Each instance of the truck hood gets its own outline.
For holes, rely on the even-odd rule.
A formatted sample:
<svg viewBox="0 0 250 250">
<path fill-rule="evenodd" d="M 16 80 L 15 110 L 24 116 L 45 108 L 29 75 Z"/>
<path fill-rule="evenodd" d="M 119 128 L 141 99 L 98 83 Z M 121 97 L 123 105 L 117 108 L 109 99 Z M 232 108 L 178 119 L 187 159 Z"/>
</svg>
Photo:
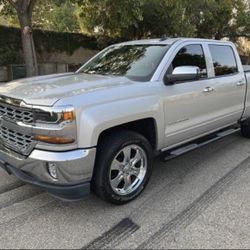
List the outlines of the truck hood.
<svg viewBox="0 0 250 250">
<path fill-rule="evenodd" d="M 113 88 L 134 83 L 125 77 L 107 76 L 93 75 L 85 74 L 67 73 L 65 74 L 59 74 L 35 77 L 18 80 L 3 84 L 0 85 L 0 95 L 7 96 L 13 98 L 22 100 L 28 104 L 50 106 L 54 105 L 57 101 L 65 97 L 73 96 L 95 91 L 99 91 L 104 89 Z"/>
</svg>

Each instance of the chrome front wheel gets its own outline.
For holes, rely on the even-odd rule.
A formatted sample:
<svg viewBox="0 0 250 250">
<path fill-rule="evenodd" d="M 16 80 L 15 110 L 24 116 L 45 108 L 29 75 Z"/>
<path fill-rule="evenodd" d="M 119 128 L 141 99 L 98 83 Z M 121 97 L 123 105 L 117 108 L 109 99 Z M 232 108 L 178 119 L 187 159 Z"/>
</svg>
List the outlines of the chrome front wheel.
<svg viewBox="0 0 250 250">
<path fill-rule="evenodd" d="M 143 136 L 133 131 L 123 130 L 117 130 L 103 137 L 98 146 L 96 163 L 95 164 L 95 169 L 92 182 L 92 189 L 103 199 L 107 200 L 112 203 L 121 205 L 131 201 L 137 197 L 145 188 L 148 182 L 152 172 L 153 162 L 153 150 L 148 140 Z"/>
<path fill-rule="evenodd" d="M 109 179 L 111 187 L 114 192 L 119 195 L 127 195 L 132 193 L 140 186 L 144 179 L 147 171 L 147 157 L 145 152 L 143 148 L 137 145 L 132 144 L 124 147 L 117 153 L 112 162 L 110 170 Z"/>
</svg>

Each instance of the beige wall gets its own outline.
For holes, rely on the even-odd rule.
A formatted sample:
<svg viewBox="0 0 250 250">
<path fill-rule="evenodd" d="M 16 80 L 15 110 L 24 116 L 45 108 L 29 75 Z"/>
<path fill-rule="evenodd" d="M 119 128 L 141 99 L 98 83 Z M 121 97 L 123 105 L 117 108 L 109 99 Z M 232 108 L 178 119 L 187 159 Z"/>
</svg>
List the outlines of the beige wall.
<svg viewBox="0 0 250 250">
<path fill-rule="evenodd" d="M 65 52 L 56 52 L 52 53 L 44 52 L 41 54 L 39 54 L 37 55 L 39 63 L 47 63 L 51 62 L 56 63 L 77 64 L 81 64 L 85 62 L 92 57 L 99 51 L 95 50 L 92 50 L 84 48 L 80 47 L 82 48 L 78 48 L 72 55 L 69 55 Z"/>
<path fill-rule="evenodd" d="M 4 66 L 0 66 L 0 82 L 4 82 L 8 81 L 9 77 L 8 76 L 8 68 Z"/>
<path fill-rule="evenodd" d="M 49 53 L 44 51 L 43 53 L 37 53 L 37 57 L 39 66 L 39 74 L 42 75 L 57 73 L 61 73 L 69 71 L 74 71 L 78 68 L 77 66 L 82 64 L 84 63 L 92 57 L 99 51 L 95 50 L 92 50 L 84 48 L 81 47 L 74 51 L 73 55 L 69 55 L 65 52 L 59 52 Z M 11 67 L 9 64 L 8 66 L 6 66 L 0 67 L 0 82 L 4 82 L 12 80 Z M 72 67 L 70 66 L 75 66 L 76 64 L 76 67 Z"/>
</svg>

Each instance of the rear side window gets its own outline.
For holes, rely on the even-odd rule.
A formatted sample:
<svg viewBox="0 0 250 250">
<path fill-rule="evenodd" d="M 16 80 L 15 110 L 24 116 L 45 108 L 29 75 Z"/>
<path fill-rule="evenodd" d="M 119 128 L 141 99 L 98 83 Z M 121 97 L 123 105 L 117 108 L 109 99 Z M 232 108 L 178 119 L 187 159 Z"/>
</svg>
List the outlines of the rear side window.
<svg viewBox="0 0 250 250">
<path fill-rule="evenodd" d="M 209 47 L 213 61 L 214 68 L 215 72 L 215 76 L 221 76 L 231 74 L 238 72 L 238 70 L 236 60 L 233 49 L 229 46 L 223 45 L 209 45 Z"/>
<path fill-rule="evenodd" d="M 196 66 L 200 68 L 203 77 L 207 77 L 207 71 L 205 57 L 202 46 L 197 44 L 193 44 L 195 45 L 189 45 L 182 48 L 177 54 L 172 63 L 172 64 L 170 67 L 172 68 L 167 71 L 171 73 L 176 67 L 183 66 Z"/>
</svg>

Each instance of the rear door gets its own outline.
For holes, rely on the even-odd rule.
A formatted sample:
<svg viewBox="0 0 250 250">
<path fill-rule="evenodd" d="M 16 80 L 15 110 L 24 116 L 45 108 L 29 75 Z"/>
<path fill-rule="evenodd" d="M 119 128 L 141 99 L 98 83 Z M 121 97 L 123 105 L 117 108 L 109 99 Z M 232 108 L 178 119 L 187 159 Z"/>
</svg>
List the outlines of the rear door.
<svg viewBox="0 0 250 250">
<path fill-rule="evenodd" d="M 229 44 L 223 44 L 207 44 L 210 55 L 213 69 L 213 74 L 211 86 L 214 90 L 212 104 L 211 102 L 211 107 L 213 107 L 211 111 L 211 117 L 215 122 L 214 126 L 217 127 L 232 123 L 236 123 L 241 117 L 243 111 L 245 94 L 246 82 L 245 76 L 240 63 L 235 52 L 235 48 Z"/>
</svg>

